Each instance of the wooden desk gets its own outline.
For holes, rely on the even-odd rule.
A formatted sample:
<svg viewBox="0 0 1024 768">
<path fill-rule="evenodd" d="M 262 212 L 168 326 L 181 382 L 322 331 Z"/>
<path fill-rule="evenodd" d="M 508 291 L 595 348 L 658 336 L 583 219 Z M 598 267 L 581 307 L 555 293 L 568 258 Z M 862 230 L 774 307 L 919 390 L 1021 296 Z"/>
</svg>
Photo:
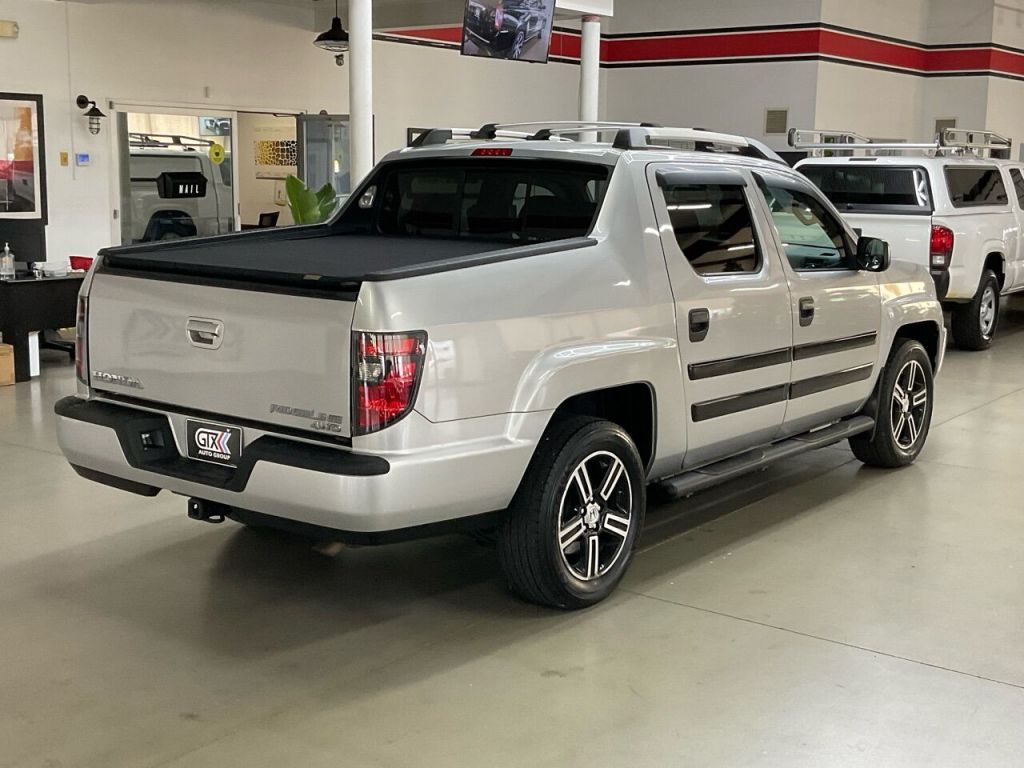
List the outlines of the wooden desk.
<svg viewBox="0 0 1024 768">
<path fill-rule="evenodd" d="M 3 341 L 14 346 L 15 378 L 17 382 L 30 380 L 29 353 L 29 333 L 43 330 L 70 327 L 76 325 L 77 297 L 85 273 L 59 278 L 20 278 L 10 281 L 0 281 L 0 331 L 3 335 Z"/>
</svg>

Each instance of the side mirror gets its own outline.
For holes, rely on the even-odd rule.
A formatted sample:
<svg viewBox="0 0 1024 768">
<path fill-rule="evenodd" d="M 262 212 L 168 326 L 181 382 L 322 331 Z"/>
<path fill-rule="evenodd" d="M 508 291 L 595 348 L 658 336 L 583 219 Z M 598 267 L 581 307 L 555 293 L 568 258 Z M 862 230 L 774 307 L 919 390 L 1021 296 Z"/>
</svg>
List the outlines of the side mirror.
<svg viewBox="0 0 1024 768">
<path fill-rule="evenodd" d="M 890 258 L 889 243 L 879 238 L 860 236 L 857 243 L 857 264 L 861 269 L 873 272 L 884 272 L 890 267 Z"/>
</svg>

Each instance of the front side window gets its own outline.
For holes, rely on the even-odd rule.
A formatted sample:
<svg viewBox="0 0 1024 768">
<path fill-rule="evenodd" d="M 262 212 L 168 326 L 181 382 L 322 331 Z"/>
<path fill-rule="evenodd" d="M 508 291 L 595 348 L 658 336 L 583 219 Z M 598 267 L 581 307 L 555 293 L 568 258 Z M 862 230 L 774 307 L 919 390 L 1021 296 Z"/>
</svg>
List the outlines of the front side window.
<svg viewBox="0 0 1024 768">
<path fill-rule="evenodd" d="M 954 207 L 991 206 L 1006 205 L 1008 201 L 1007 193 L 998 168 L 974 167 L 948 167 L 945 172 L 951 202 Z"/>
<path fill-rule="evenodd" d="M 1023 210 L 1024 208 L 1024 173 L 1023 175 L 1019 169 L 1014 168 L 1010 170 L 1010 175 L 1015 189 L 1015 193 L 1019 204 Z"/>
<path fill-rule="evenodd" d="M 758 185 L 767 202 L 787 258 L 794 269 L 800 271 L 856 269 L 854 255 L 851 251 L 843 226 L 825 207 L 821 202 L 808 192 L 784 184 L 780 184 L 757 176 Z"/>
<path fill-rule="evenodd" d="M 666 205 L 678 246 L 696 273 L 703 275 L 757 272 L 760 267 L 760 254 L 754 234 L 752 218 L 742 187 L 738 185 L 685 184 L 668 186 L 663 191 Z"/>
</svg>

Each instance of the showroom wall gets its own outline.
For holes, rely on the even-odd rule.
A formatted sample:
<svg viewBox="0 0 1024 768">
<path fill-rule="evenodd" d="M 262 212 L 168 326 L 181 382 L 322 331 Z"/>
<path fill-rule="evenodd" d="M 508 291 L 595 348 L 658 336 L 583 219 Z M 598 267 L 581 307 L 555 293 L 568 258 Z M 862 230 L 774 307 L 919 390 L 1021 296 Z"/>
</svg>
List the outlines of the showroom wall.
<svg viewBox="0 0 1024 768">
<path fill-rule="evenodd" d="M 73 99 L 84 92 L 109 114 L 109 101 L 125 105 L 266 108 L 294 111 L 327 109 L 345 112 L 347 105 L 345 81 L 331 60 L 309 44 L 313 12 L 269 2 L 220 2 L 125 0 L 86 3 L 45 0 L 0 0 L 0 18 L 15 19 L 21 28 L 18 40 L 0 40 L 0 70 L 3 74 L 3 90 L 43 93 L 50 220 L 46 234 L 50 258 L 92 253 L 116 239 L 117 223 L 112 219 L 117 197 L 112 121 L 105 120 L 101 135 L 91 136 Z M 88 167 L 60 167 L 59 152 L 90 154 Z"/>
</svg>

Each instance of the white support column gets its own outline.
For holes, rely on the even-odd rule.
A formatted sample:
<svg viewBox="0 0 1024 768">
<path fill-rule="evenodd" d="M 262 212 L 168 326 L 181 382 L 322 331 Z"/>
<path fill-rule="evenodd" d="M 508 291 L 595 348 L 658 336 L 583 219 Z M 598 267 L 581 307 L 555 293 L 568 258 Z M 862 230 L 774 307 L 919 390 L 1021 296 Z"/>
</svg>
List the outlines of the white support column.
<svg viewBox="0 0 1024 768">
<path fill-rule="evenodd" d="M 592 122 L 597 121 L 599 117 L 600 75 L 601 16 L 587 15 L 582 17 L 582 41 L 580 79 L 579 117 L 581 121 Z"/>
<path fill-rule="evenodd" d="M 374 143 L 373 126 L 372 0 L 349 0 L 349 24 L 350 46 L 348 66 L 349 70 L 350 153 L 352 189 L 368 175 L 374 164 L 373 147 Z"/>
</svg>

